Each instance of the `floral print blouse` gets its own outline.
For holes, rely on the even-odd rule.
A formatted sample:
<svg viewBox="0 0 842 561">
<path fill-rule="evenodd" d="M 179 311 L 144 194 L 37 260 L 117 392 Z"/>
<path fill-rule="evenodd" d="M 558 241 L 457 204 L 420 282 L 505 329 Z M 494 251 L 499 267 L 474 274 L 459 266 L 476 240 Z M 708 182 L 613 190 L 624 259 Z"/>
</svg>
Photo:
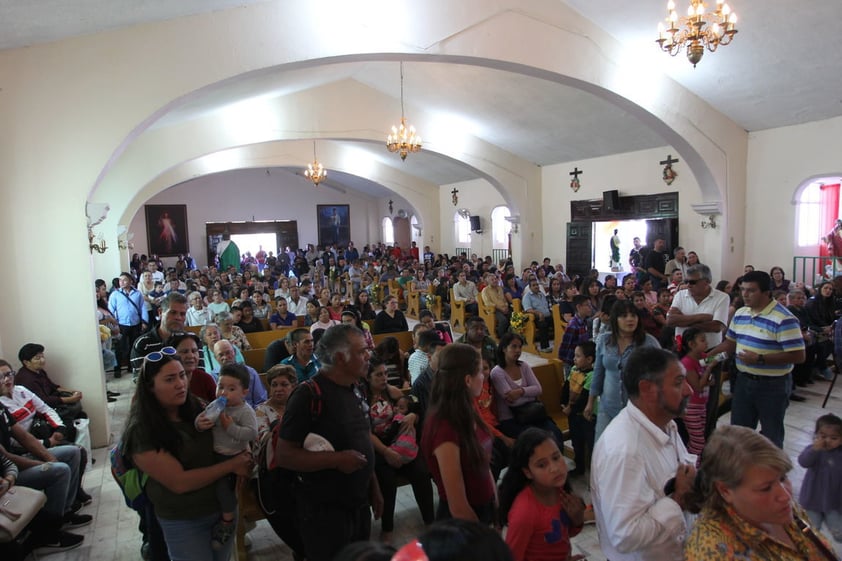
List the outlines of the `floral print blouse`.
<svg viewBox="0 0 842 561">
<path fill-rule="evenodd" d="M 685 549 L 685 561 L 821 561 L 827 559 L 816 544 L 800 532 L 794 521 L 785 530 L 795 546 L 795 549 L 748 522 L 737 514 L 732 508 L 726 507 L 725 511 L 719 512 L 708 509 L 703 510 L 687 541 Z M 796 515 L 806 520 L 806 513 L 796 506 Z M 824 544 L 828 545 L 827 540 L 822 537 Z"/>
</svg>

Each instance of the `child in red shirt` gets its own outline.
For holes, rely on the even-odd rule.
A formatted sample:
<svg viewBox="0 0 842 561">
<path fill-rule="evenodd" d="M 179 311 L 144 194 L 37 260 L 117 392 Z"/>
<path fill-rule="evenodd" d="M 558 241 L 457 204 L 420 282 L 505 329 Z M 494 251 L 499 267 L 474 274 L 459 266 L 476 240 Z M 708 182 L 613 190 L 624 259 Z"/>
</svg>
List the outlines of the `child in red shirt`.
<svg viewBox="0 0 842 561">
<path fill-rule="evenodd" d="M 584 521 L 584 502 L 571 491 L 567 479 L 567 469 L 565 461 L 552 435 L 540 429 L 530 428 L 519 435 L 513 448 L 511 462 L 500 486 L 500 518 L 503 524 L 508 524 L 506 542 L 513 554 L 515 561 L 549 561 L 582 559 L 581 555 L 571 556 L 570 537 L 576 535 L 581 531 Z"/>
</svg>

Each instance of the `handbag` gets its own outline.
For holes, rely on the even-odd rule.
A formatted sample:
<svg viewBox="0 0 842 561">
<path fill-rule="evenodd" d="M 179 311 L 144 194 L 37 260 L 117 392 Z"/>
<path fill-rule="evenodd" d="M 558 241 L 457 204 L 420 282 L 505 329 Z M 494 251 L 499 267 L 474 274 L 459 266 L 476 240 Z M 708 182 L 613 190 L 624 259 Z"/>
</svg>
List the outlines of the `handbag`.
<svg viewBox="0 0 842 561">
<path fill-rule="evenodd" d="M 15 539 L 32 520 L 45 504 L 47 499 L 46 495 L 41 491 L 22 486 L 13 486 L 4 494 L 0 498 L 0 543 L 8 543 Z"/>
<path fill-rule="evenodd" d="M 524 425 L 533 425 L 539 423 L 548 417 L 545 406 L 541 401 L 536 400 L 516 407 L 510 407 L 511 410 L 517 423 Z"/>
</svg>

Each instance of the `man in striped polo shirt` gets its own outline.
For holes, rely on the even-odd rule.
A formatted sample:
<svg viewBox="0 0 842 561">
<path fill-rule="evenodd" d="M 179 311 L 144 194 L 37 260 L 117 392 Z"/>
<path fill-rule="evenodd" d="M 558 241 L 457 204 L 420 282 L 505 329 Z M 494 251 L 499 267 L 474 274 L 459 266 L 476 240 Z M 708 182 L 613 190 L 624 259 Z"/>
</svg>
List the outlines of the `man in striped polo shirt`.
<svg viewBox="0 0 842 561">
<path fill-rule="evenodd" d="M 792 387 L 792 365 L 805 361 L 805 348 L 799 322 L 786 308 L 771 297 L 771 277 L 764 271 L 752 271 L 743 276 L 740 287 L 745 306 L 737 310 L 726 334 L 725 340 L 709 353 L 713 355 L 721 351 L 736 355 L 737 379 L 732 382 L 732 401 L 731 424 L 755 429 L 759 420 L 761 427 L 761 433 L 781 448 L 784 440 L 784 417 Z"/>
</svg>

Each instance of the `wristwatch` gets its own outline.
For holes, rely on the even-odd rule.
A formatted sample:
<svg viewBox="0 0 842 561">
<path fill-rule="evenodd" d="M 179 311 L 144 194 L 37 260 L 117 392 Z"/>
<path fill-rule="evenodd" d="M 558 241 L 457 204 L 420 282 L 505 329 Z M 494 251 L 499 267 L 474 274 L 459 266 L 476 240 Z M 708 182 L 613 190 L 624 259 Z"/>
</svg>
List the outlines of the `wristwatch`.
<svg viewBox="0 0 842 561">
<path fill-rule="evenodd" d="M 765 363 L 765 360 L 764 355 L 760 354 L 759 354 L 757 358 L 757 364 L 762 365 L 766 364 Z"/>
</svg>

